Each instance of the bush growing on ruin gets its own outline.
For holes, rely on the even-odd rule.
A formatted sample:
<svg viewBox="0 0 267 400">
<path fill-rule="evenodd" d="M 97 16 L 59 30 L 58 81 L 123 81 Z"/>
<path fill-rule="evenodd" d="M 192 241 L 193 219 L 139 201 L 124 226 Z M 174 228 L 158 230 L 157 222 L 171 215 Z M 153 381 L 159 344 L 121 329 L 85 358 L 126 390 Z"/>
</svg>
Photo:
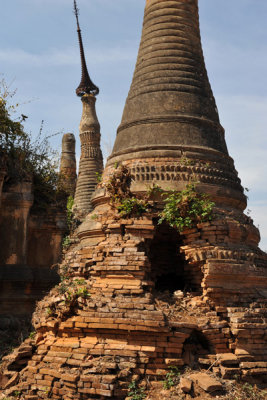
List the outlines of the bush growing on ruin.
<svg viewBox="0 0 267 400">
<path fill-rule="evenodd" d="M 139 387 L 137 382 L 134 380 L 129 384 L 128 389 L 128 396 L 130 400 L 144 400 L 146 397 L 145 390 L 143 387 Z"/>
<path fill-rule="evenodd" d="M 180 232 L 188 228 L 191 228 L 198 223 L 209 221 L 212 219 L 212 211 L 215 204 L 209 199 L 208 194 L 200 193 L 196 190 L 196 183 L 189 183 L 185 189 L 179 192 L 175 191 L 171 191 L 167 193 L 162 194 L 166 196 L 164 199 L 165 205 L 163 210 L 160 215 L 159 223 L 166 222 L 171 226 L 175 228 Z"/>
<path fill-rule="evenodd" d="M 121 166 L 120 168 L 117 167 L 115 172 L 110 179 L 106 187 L 109 194 L 111 203 L 118 211 L 120 217 L 137 217 L 149 211 L 148 206 L 146 199 L 140 199 L 134 196 L 130 189 L 131 179 L 131 175 L 129 170 L 125 166 Z"/>
<path fill-rule="evenodd" d="M 33 139 L 31 135 L 24 130 L 23 122 L 28 117 L 22 114 L 16 118 L 18 104 L 9 104 L 13 99 L 15 92 L 10 92 L 3 79 L 0 83 L 0 166 L 6 169 L 6 175 L 4 183 L 4 188 L 24 181 L 32 181 L 34 194 L 34 208 L 38 210 L 46 209 L 51 204 L 61 204 L 63 200 L 66 202 L 66 197 L 64 189 L 60 184 L 60 179 L 58 171 L 58 155 L 51 147 L 49 143 L 49 139 L 43 135 L 43 120 L 37 138 Z"/>
</svg>

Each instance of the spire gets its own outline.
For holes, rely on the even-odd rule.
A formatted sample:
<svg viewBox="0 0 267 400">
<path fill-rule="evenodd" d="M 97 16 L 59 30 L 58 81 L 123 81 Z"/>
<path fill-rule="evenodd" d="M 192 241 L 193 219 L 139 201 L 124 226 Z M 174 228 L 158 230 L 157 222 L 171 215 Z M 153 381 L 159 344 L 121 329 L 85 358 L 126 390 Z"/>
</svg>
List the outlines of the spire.
<svg viewBox="0 0 267 400">
<path fill-rule="evenodd" d="M 215 101 L 206 70 L 202 48 L 199 25 L 198 0 L 146 0 L 142 36 L 132 82 L 111 156 L 108 158 L 107 167 L 111 168 L 116 164 L 124 162 L 132 173 L 132 190 L 143 192 L 152 183 L 179 191 L 193 177 L 198 181 L 200 190 L 212 194 L 216 201 L 226 204 L 231 203 L 243 209 L 247 204 L 233 161 L 229 156 L 222 126 L 221 126 Z M 184 165 L 185 159 L 188 165 Z"/>
<path fill-rule="evenodd" d="M 79 165 L 79 170 L 74 199 L 74 212 L 77 218 L 82 218 L 92 209 L 91 200 L 92 195 L 98 182 L 98 177 L 101 176 L 103 169 L 103 159 L 100 144 L 100 140 L 101 136 L 100 131 L 100 127 L 95 108 L 96 97 L 91 94 L 84 94 L 81 99 L 83 104 L 83 111 L 80 126 L 81 155 Z"/>
<path fill-rule="evenodd" d="M 79 40 L 81 57 L 82 71 L 82 77 L 81 82 L 76 91 L 77 95 L 81 97 L 83 108 L 82 116 L 80 124 L 80 131 L 81 153 L 79 165 L 79 170 L 75 192 L 74 201 L 74 212 L 77 218 L 82 218 L 92 209 L 91 198 L 97 184 L 97 178 L 102 174 L 103 166 L 103 159 L 100 144 L 100 140 L 101 136 L 100 131 L 100 127 L 95 108 L 96 96 L 99 92 L 99 88 L 92 83 L 87 70 L 78 16 L 79 12 L 76 1 L 74 0 L 74 11 L 77 22 L 77 29 Z"/>
<path fill-rule="evenodd" d="M 76 172 L 76 165 L 75 146 L 76 142 L 74 134 L 70 133 L 63 134 L 62 143 L 62 149 L 60 167 L 60 173 L 62 181 L 63 186 L 67 193 L 73 196 L 75 192 L 76 182 L 77 177 Z"/>
<path fill-rule="evenodd" d="M 79 85 L 76 90 L 76 92 L 77 96 L 81 97 L 85 94 L 93 94 L 94 96 L 98 95 L 99 91 L 99 88 L 91 81 L 87 68 L 84 51 L 82 39 L 81 30 L 79 24 L 79 20 L 78 16 L 79 14 L 79 10 L 77 6 L 76 0 L 74 0 L 74 13 L 76 17 L 77 25 L 78 38 L 79 42 L 81 59 L 81 70 L 82 72 L 81 81 Z"/>
<path fill-rule="evenodd" d="M 131 87 L 126 102 L 122 119 L 113 151 L 113 156 L 124 151 L 128 153 L 132 152 L 134 148 L 138 151 L 148 148 L 161 151 L 165 146 L 174 150 L 180 145 L 193 145 L 215 149 L 227 154 L 227 150 L 224 138 L 224 131 L 220 124 L 215 102 L 206 71 L 200 37 L 197 0 L 184 1 L 148 0 L 146 4 L 141 42 Z M 204 129 L 206 134 L 202 135 Z"/>
</svg>

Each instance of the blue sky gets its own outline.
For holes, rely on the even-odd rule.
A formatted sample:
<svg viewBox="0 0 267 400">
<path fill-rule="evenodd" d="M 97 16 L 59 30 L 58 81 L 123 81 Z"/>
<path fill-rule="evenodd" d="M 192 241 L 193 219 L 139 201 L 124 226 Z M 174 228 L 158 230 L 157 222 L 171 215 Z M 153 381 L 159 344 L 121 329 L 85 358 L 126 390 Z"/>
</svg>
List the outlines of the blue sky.
<svg viewBox="0 0 267 400">
<path fill-rule="evenodd" d="M 267 250 L 267 145 L 266 141 L 267 119 L 267 4 L 266 0 L 199 0 L 201 30 L 203 46 L 207 69 L 219 111 L 221 122 L 226 131 L 226 137 L 229 153 L 233 157 L 244 187 L 249 188 L 249 208 L 255 221 L 255 225 L 259 225 L 262 237 L 261 248 Z M 78 140 L 78 129 L 81 112 L 81 104 L 74 92 L 80 81 L 80 64 L 74 15 L 72 11 L 72 0 L 2 0 L 1 8 L 0 41 L 0 72 L 8 83 L 13 82 L 12 87 L 18 89 L 16 98 L 21 104 L 20 111 L 29 116 L 24 128 L 34 135 L 38 133 L 42 119 L 44 121 L 44 132 L 50 135 L 59 132 L 74 132 Z M 145 0 L 77 0 L 80 11 L 80 20 L 89 71 L 92 79 L 101 89 L 97 101 L 97 112 L 101 126 L 103 151 L 106 157 L 112 148 L 133 73 L 140 37 Z M 52 138 L 52 145 L 60 151 L 61 134 Z"/>
</svg>

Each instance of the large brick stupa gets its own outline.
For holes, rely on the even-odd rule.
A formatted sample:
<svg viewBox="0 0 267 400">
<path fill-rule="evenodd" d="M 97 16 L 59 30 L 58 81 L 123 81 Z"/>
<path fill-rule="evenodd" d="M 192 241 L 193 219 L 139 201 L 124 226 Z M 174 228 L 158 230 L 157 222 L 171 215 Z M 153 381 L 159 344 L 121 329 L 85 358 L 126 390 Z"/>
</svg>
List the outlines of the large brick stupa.
<svg viewBox="0 0 267 400">
<path fill-rule="evenodd" d="M 267 291 L 267 256 L 258 247 L 260 236 L 251 219 L 243 213 L 246 206 L 246 197 L 226 145 L 224 135 L 205 67 L 200 38 L 197 0 L 146 0 L 142 38 L 133 79 L 112 154 L 109 158 L 100 183 L 92 198 L 93 211 L 86 217 L 75 233 L 76 242 L 65 254 L 61 269 L 64 281 L 38 305 L 33 321 L 37 334 L 32 356 L 28 357 L 27 368 L 20 373 L 20 391 L 29 395 L 28 399 L 50 398 L 55 399 L 126 399 L 131 380 L 153 382 L 163 379 L 170 366 L 208 369 L 224 379 L 232 379 L 237 376 L 244 381 L 266 383 L 267 363 L 266 335 Z M 201 221 L 182 231 L 158 222 L 164 203 L 160 190 L 180 192 L 193 183 L 198 193 L 206 193 L 215 204 L 211 220 Z M 123 205 L 135 203 L 144 206 L 133 210 L 124 210 Z"/>
</svg>

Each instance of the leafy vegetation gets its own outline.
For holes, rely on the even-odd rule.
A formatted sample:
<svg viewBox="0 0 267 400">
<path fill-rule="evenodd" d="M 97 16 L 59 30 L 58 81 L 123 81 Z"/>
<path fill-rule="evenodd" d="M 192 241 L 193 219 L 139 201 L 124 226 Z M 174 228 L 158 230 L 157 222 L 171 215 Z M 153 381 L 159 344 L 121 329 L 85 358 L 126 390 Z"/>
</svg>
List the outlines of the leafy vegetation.
<svg viewBox="0 0 267 400">
<path fill-rule="evenodd" d="M 65 249 L 65 250 L 70 246 L 71 242 L 70 236 L 68 235 L 67 235 L 63 238 L 62 245 L 63 249 Z"/>
<path fill-rule="evenodd" d="M 34 198 L 34 203 L 33 208 L 39 211 L 46 210 L 52 205 L 62 205 L 66 200 L 66 194 L 64 189 L 60 183 L 60 177 L 57 171 L 58 167 L 58 155 L 51 147 L 49 143 L 48 137 L 43 135 L 43 120 L 37 138 L 33 139 L 30 134 L 26 133 L 22 124 L 28 116 L 22 115 L 16 118 L 14 114 L 17 110 L 18 104 L 13 105 L 9 105 L 15 93 L 10 92 L 4 81 L 0 82 L 0 158 L 1 166 L 5 168 L 7 172 L 4 183 L 5 187 L 25 181 L 33 182 Z"/>
<path fill-rule="evenodd" d="M 139 199 L 135 197 L 131 197 L 129 198 L 121 199 L 121 201 L 117 204 L 117 208 L 121 217 L 125 217 L 134 215 L 136 216 L 140 216 L 144 213 L 148 211 L 148 204 L 145 200 Z"/>
<path fill-rule="evenodd" d="M 140 216 L 145 213 L 150 211 L 151 207 L 149 203 L 152 197 L 159 195 L 165 204 L 163 211 L 159 215 L 159 224 L 166 222 L 171 226 L 175 228 L 180 232 L 188 228 L 191 228 L 198 223 L 212 220 L 212 211 L 215 204 L 210 200 L 209 196 L 203 193 L 199 193 L 196 189 L 197 183 L 189 183 L 184 190 L 179 192 L 172 190 L 165 192 L 157 185 L 150 186 L 144 198 L 139 198 L 134 196 L 130 189 L 131 177 L 129 170 L 125 166 L 121 166 L 114 173 L 106 187 L 110 195 L 112 205 L 116 207 L 121 217 L 127 217 Z"/>
<path fill-rule="evenodd" d="M 47 307 L 46 310 L 46 312 L 48 316 L 52 316 L 53 315 L 53 311 L 51 307 Z"/>
<path fill-rule="evenodd" d="M 65 280 L 62 279 L 61 283 L 55 288 L 58 294 L 62 296 L 58 296 L 56 301 L 51 301 L 48 307 L 45 308 L 47 318 L 55 318 L 60 319 L 76 312 L 80 305 L 86 301 L 91 295 L 85 279 L 70 279 L 66 278 Z"/>
<path fill-rule="evenodd" d="M 168 390 L 172 387 L 178 384 L 180 379 L 180 372 L 177 366 L 172 366 L 169 368 L 169 372 L 167 373 L 164 381 L 163 384 L 164 389 Z"/>
<path fill-rule="evenodd" d="M 32 331 L 31 333 L 30 331 L 29 337 L 30 339 L 34 339 L 36 335 L 36 331 Z"/>
<path fill-rule="evenodd" d="M 63 295 L 64 295 L 64 302 L 65 304 L 69 304 L 75 302 L 78 298 L 82 298 L 85 299 L 90 297 L 91 296 L 86 285 L 86 280 L 84 279 L 78 279 L 72 280 L 61 276 L 61 282 L 57 287 L 58 292 Z"/>
<path fill-rule="evenodd" d="M 98 183 L 101 183 L 102 179 L 102 173 L 96 172 L 96 178 Z"/>
<path fill-rule="evenodd" d="M 182 158 L 181 156 L 180 163 L 183 166 L 192 166 L 196 164 L 196 161 L 188 158 L 184 156 Z"/>
<path fill-rule="evenodd" d="M 144 388 L 138 386 L 137 382 L 133 380 L 129 385 L 128 388 L 128 396 L 130 399 L 131 400 L 142 400 L 146 398 L 146 396 Z"/>
<path fill-rule="evenodd" d="M 189 183 L 185 189 L 179 192 L 173 190 L 162 195 L 167 196 L 164 198 L 165 206 L 160 215 L 159 223 L 166 222 L 171 226 L 177 228 L 180 233 L 187 228 L 191 228 L 198 223 L 208 221 L 212 219 L 212 211 L 215 204 L 209 199 L 208 195 L 197 192 L 195 183 Z"/>
<path fill-rule="evenodd" d="M 158 194 L 160 194 L 160 195 L 164 192 L 162 188 L 158 185 L 154 183 L 151 187 L 149 187 L 147 191 L 147 195 L 148 199 Z"/>
<path fill-rule="evenodd" d="M 124 166 L 122 166 L 116 170 L 116 171 L 110 179 L 106 187 L 110 195 L 111 203 L 118 211 L 120 217 L 125 217 L 140 216 L 144 213 L 148 211 L 148 204 L 146 200 L 135 197 L 131 191 L 130 192 L 131 176 L 129 170 Z"/>
<path fill-rule="evenodd" d="M 68 288 L 68 287 L 64 281 L 61 281 L 61 283 L 58 287 L 58 292 L 61 294 L 65 294 L 67 292 Z"/>
<path fill-rule="evenodd" d="M 70 271 L 69 264 L 67 263 L 63 263 L 65 264 L 60 265 L 60 277 L 61 281 L 63 281 L 67 279 L 68 279 Z"/>
<path fill-rule="evenodd" d="M 116 169 L 116 170 L 109 180 L 110 181 L 106 184 L 106 188 L 110 196 L 111 203 L 116 206 L 120 203 L 122 199 L 133 197 L 132 196 L 130 189 L 131 181 L 131 175 L 129 170 L 124 166 L 120 166 L 120 167 Z"/>
<path fill-rule="evenodd" d="M 15 390 L 12 394 L 13 396 L 18 397 L 22 394 L 22 392 L 17 390 Z"/>
<path fill-rule="evenodd" d="M 73 214 L 73 210 L 74 200 L 73 196 L 70 195 L 67 200 L 67 223 L 70 230 L 72 226 Z"/>
<path fill-rule="evenodd" d="M 80 225 L 81 221 L 77 215 L 75 215 L 74 206 L 74 198 L 71 194 L 67 197 L 66 206 L 67 227 L 67 228 L 65 232 L 65 236 L 63 237 L 62 244 L 62 248 L 66 251 L 73 242 L 73 234 L 76 228 Z"/>
</svg>

